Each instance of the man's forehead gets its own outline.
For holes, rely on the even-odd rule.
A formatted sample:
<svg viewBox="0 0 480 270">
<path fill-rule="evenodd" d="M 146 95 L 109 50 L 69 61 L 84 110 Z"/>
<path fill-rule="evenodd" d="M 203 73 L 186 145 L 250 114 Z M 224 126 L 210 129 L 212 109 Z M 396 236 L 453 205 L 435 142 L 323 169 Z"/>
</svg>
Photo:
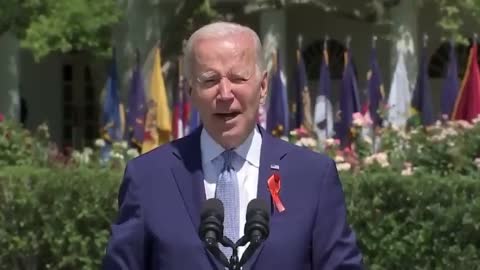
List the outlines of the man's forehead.
<svg viewBox="0 0 480 270">
<path fill-rule="evenodd" d="M 219 50 L 229 51 L 230 54 L 235 54 L 245 52 L 250 52 L 255 51 L 255 43 L 253 39 L 249 36 L 244 34 L 233 34 L 220 37 L 203 37 L 197 38 L 193 45 L 193 53 L 196 55 L 205 55 L 203 54 L 213 55 Z"/>
<path fill-rule="evenodd" d="M 194 57 L 197 66 L 201 66 L 222 65 L 226 65 L 230 66 L 235 69 L 238 69 L 247 64 L 251 62 L 254 63 L 256 55 L 255 50 L 246 46 L 242 46 L 241 44 L 227 43 L 223 43 L 225 44 L 216 46 L 207 44 L 207 46 L 198 46 L 196 51 L 194 49 Z"/>
</svg>

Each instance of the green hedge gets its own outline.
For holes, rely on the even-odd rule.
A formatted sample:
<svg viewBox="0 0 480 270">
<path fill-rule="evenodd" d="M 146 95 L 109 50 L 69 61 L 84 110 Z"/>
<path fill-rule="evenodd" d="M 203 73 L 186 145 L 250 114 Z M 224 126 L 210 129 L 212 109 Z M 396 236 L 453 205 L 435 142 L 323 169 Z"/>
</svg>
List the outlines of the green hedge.
<svg viewBox="0 0 480 270">
<path fill-rule="evenodd" d="M 115 215 L 116 207 L 116 195 L 121 174 L 106 171 L 86 169 L 37 169 L 25 167 L 0 169 L 0 269 L 10 270 L 23 269 L 99 269 L 99 265 L 109 233 L 109 226 Z"/>
<path fill-rule="evenodd" d="M 468 270 L 480 268 L 480 231 L 478 219 L 480 215 L 480 183 L 477 176 L 459 176 L 439 177 L 431 175 L 401 176 L 393 173 L 377 171 L 355 175 L 343 175 L 342 179 L 347 198 L 350 220 L 356 232 L 369 269 L 463 269 Z M 86 169 L 57 169 L 18 167 L 0 168 L 0 269 L 99 269 L 100 261 L 104 251 L 109 231 L 110 221 L 115 217 L 117 192 L 121 176 L 120 172 Z"/>
</svg>

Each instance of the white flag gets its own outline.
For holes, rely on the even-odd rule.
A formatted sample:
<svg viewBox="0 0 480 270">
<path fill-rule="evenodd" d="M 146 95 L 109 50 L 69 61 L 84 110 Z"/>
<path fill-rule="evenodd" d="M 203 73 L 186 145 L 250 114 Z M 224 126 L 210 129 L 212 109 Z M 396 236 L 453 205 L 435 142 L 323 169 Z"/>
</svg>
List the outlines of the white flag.
<svg viewBox="0 0 480 270">
<path fill-rule="evenodd" d="M 406 125 L 409 115 L 410 108 L 411 94 L 409 88 L 409 83 L 407 71 L 405 63 L 405 57 L 403 51 L 398 51 L 398 58 L 394 73 L 389 95 L 388 100 L 388 114 L 387 121 L 391 124 L 398 127 L 403 127 Z"/>
<path fill-rule="evenodd" d="M 331 102 L 323 95 L 317 96 L 316 101 L 314 119 L 315 126 L 315 130 L 320 141 L 324 141 L 325 139 L 333 137 L 334 133 L 334 128 L 333 124 L 334 120 L 333 115 L 333 110 Z"/>
</svg>

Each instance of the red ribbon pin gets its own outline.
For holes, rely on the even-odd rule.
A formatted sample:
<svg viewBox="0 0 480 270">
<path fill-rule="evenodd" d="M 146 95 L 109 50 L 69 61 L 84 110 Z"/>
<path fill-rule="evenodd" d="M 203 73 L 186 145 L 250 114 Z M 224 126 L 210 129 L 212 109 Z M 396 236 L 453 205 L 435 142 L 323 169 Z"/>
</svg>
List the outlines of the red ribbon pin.
<svg viewBox="0 0 480 270">
<path fill-rule="evenodd" d="M 279 193 L 281 188 L 281 184 L 280 177 L 277 173 L 273 173 L 268 180 L 268 187 L 274 203 L 276 208 L 280 212 L 282 212 L 286 209 L 280 199 Z"/>
</svg>

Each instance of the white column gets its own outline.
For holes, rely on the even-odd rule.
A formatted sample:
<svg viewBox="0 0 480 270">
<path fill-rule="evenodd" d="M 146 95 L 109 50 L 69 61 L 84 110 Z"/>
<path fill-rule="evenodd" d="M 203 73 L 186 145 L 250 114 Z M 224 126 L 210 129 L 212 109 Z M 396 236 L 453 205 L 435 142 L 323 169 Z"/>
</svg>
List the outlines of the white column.
<svg viewBox="0 0 480 270">
<path fill-rule="evenodd" d="M 5 115 L 6 118 L 18 120 L 19 116 L 20 93 L 19 92 L 19 50 L 20 52 L 19 41 L 12 35 L 14 34 L 6 33 L 0 36 L 0 113 Z"/>
<path fill-rule="evenodd" d="M 178 3 L 176 0 L 160 0 L 150 1 L 128 0 L 120 0 L 120 4 L 126 15 L 124 20 L 117 27 L 115 33 L 114 40 L 117 50 L 118 70 L 121 81 L 121 95 L 125 101 L 130 85 L 131 73 L 135 63 L 135 51 L 138 47 L 140 51 L 140 57 L 146 77 L 151 69 L 153 62 L 153 54 L 149 54 L 158 42 L 161 41 L 161 32 L 167 22 L 172 16 Z M 162 55 L 162 64 L 166 64 L 165 55 Z"/>
<path fill-rule="evenodd" d="M 287 57 L 286 50 L 286 11 L 283 9 L 279 10 L 267 10 L 262 12 L 260 16 L 260 33 L 259 33 L 264 49 L 264 56 L 267 64 L 267 68 L 270 69 L 272 64 L 272 54 L 278 49 L 280 54 L 281 62 L 282 60 L 281 66 L 283 71 L 286 72 Z"/>
<path fill-rule="evenodd" d="M 399 5 L 393 8 L 391 13 L 393 22 L 392 27 L 392 33 L 394 37 L 391 50 L 392 56 L 391 75 L 396 64 L 397 54 L 397 47 L 401 47 L 407 49 L 406 62 L 410 86 L 410 90 L 413 91 L 418 70 L 418 57 L 419 39 L 418 26 L 419 5 L 416 0 L 401 0 Z"/>
</svg>

